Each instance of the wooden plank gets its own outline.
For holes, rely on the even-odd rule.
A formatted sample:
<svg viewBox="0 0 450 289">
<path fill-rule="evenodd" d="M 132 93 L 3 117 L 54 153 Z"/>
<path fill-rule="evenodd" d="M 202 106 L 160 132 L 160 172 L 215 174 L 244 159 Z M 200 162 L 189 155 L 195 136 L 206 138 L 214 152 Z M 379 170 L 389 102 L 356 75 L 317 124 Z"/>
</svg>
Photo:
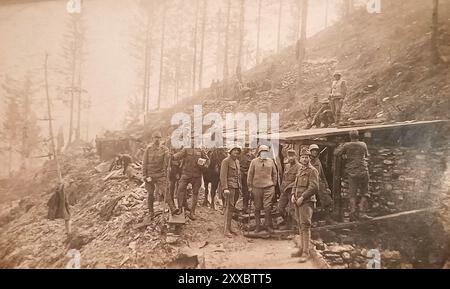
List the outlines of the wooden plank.
<svg viewBox="0 0 450 289">
<path fill-rule="evenodd" d="M 427 208 L 407 211 L 392 214 L 376 217 L 372 219 L 364 221 L 351 222 L 347 223 L 342 223 L 320 227 L 313 228 L 310 230 L 315 231 L 338 229 L 346 228 L 355 226 L 366 225 L 374 222 L 396 218 L 409 215 L 425 212 L 430 212 L 435 211 L 440 209 L 440 207 L 429 207 L 431 208 Z"/>
</svg>

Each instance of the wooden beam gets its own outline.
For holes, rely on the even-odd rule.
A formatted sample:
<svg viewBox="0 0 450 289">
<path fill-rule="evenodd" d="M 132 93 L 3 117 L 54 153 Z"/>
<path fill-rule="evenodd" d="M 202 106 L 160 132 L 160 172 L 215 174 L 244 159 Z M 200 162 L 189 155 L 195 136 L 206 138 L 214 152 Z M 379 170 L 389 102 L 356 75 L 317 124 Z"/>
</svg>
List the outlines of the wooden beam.
<svg viewBox="0 0 450 289">
<path fill-rule="evenodd" d="M 372 219 L 364 221 L 350 222 L 346 223 L 342 223 L 320 227 L 313 228 L 310 230 L 315 231 L 338 229 L 346 228 L 355 226 L 366 225 L 374 222 L 396 218 L 414 214 L 425 212 L 431 212 L 436 211 L 440 209 L 440 207 L 428 207 L 430 208 L 419 209 L 401 212 L 382 216 L 376 217 Z"/>
</svg>

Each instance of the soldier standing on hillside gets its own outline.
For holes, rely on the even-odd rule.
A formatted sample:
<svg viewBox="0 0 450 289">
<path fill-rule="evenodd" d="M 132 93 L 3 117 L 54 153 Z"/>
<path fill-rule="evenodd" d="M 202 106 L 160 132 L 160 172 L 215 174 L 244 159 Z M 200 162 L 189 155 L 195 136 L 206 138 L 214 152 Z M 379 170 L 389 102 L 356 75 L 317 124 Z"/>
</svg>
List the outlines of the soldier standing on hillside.
<svg viewBox="0 0 450 289">
<path fill-rule="evenodd" d="M 220 175 L 220 179 L 221 189 L 224 196 L 225 204 L 225 228 L 224 232 L 225 236 L 230 237 L 233 232 L 231 228 L 231 224 L 232 216 L 235 210 L 235 206 L 237 201 L 238 201 L 241 189 L 241 175 L 240 170 L 239 157 L 242 151 L 240 147 L 234 146 L 229 152 L 229 156 L 223 160 L 221 164 Z"/>
<path fill-rule="evenodd" d="M 299 228 L 299 232 L 301 243 L 299 247 L 299 251 L 291 255 L 294 257 L 301 257 L 299 262 L 304 263 L 310 258 L 309 252 L 311 233 L 312 216 L 316 200 L 316 195 L 319 188 L 319 175 L 316 169 L 311 165 L 310 160 L 311 153 L 308 148 L 302 148 L 300 154 L 300 166 L 298 174 L 296 178 L 291 200 L 295 207 Z"/>
<path fill-rule="evenodd" d="M 271 157 L 269 147 L 265 145 L 261 145 L 258 150 L 257 154 L 257 158 L 253 159 L 250 164 L 247 180 L 248 189 L 254 194 L 255 212 L 255 218 L 256 224 L 255 233 L 261 232 L 260 215 L 261 210 L 264 210 L 265 214 L 265 222 L 266 228 L 269 233 L 273 232 L 273 227 L 271 213 L 273 205 L 273 201 L 275 194 L 275 188 L 278 179 L 277 170 L 274 160 Z"/>
<path fill-rule="evenodd" d="M 162 137 L 160 132 L 154 132 L 152 135 L 153 143 L 146 148 L 143 158 L 143 176 L 148 197 L 148 207 L 150 220 L 154 215 L 154 208 L 155 190 L 162 191 L 164 192 L 165 200 L 169 207 L 173 215 L 177 212 L 177 211 L 172 200 L 172 203 L 167 192 L 167 174 L 169 158 L 169 149 L 160 142 Z"/>
<path fill-rule="evenodd" d="M 343 104 L 343 102 L 347 94 L 347 88 L 346 81 L 342 78 L 342 74 L 339 72 L 335 72 L 334 75 L 334 80 L 332 84 L 330 95 L 330 102 L 336 125 L 340 125 L 341 112 Z"/>
<path fill-rule="evenodd" d="M 346 160 L 345 167 L 345 171 L 348 177 L 350 201 L 350 220 L 353 221 L 360 219 L 366 220 L 371 218 L 366 213 L 367 202 L 369 197 L 369 173 L 367 160 L 369 156 L 368 149 L 366 143 L 359 141 L 359 134 L 357 130 L 353 130 L 349 133 L 351 141 L 344 144 L 336 149 L 335 154 Z M 359 204 L 358 203 L 359 210 L 357 210 L 357 196 L 359 190 L 361 196 Z"/>
<path fill-rule="evenodd" d="M 173 155 L 172 160 L 179 161 L 183 161 L 181 176 L 178 185 L 177 195 L 178 205 L 179 210 L 183 207 L 186 195 L 187 187 L 189 183 L 192 185 L 192 191 L 193 195 L 192 199 L 192 203 L 189 216 L 192 220 L 196 220 L 195 214 L 195 210 L 197 205 L 198 199 L 198 195 L 202 182 L 202 167 L 208 167 L 210 163 L 209 157 L 207 156 L 206 152 L 201 149 L 195 148 L 183 148 L 181 151 Z"/>
</svg>

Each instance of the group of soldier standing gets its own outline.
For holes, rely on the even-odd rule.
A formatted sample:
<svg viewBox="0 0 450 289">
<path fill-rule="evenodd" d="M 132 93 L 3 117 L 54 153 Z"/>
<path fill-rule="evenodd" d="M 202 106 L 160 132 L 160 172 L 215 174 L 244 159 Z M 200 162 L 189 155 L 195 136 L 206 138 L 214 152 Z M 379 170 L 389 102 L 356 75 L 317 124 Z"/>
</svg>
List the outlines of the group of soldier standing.
<svg viewBox="0 0 450 289">
<path fill-rule="evenodd" d="M 272 212 L 274 205 L 284 220 L 280 229 L 291 229 L 293 220 L 297 222 L 301 241 L 298 252 L 294 256 L 301 257 L 300 262 L 306 262 L 309 257 L 312 218 L 317 198 L 328 222 L 332 222 L 330 215 L 333 205 L 331 194 L 320 159 L 320 147 L 315 144 L 301 148 L 299 153 L 293 149 L 282 150 L 285 155 L 283 168 L 277 163 L 277 159 L 267 145 L 258 145 L 255 155 L 250 147 L 233 146 L 229 149 L 217 148 L 208 151 L 198 148 L 184 148 L 177 150 L 164 146 L 160 132 L 154 132 L 153 143 L 146 148 L 143 158 L 143 176 L 148 197 L 148 206 L 150 218 L 154 217 L 154 204 L 156 187 L 162 193 L 172 215 L 177 215 L 189 211 L 187 215 L 191 220 L 196 220 L 196 209 L 202 182 L 205 187 L 205 197 L 204 204 L 208 204 L 208 196 L 211 192 L 211 207 L 214 208 L 216 190 L 222 200 L 224 217 L 224 236 L 231 237 L 235 233 L 232 229 L 231 222 L 239 197 L 243 198 L 243 213 L 249 213 L 249 205 L 254 202 L 255 234 L 264 230 L 273 234 Z M 335 152 L 345 160 L 349 182 L 351 219 L 355 220 L 357 215 L 365 218 L 364 209 L 368 191 L 367 148 L 366 143 L 358 141 L 358 132 L 353 130 L 350 134 L 351 141 L 338 147 Z M 209 186 L 208 174 L 218 174 L 218 184 Z M 189 183 L 191 187 L 192 198 L 190 207 L 187 202 Z M 356 202 L 358 190 L 362 194 L 360 205 L 357 209 Z M 261 223 L 262 211 L 264 215 L 264 227 Z M 175 193 L 177 197 L 177 207 L 174 201 Z M 281 181 L 279 175 L 282 171 Z"/>
</svg>

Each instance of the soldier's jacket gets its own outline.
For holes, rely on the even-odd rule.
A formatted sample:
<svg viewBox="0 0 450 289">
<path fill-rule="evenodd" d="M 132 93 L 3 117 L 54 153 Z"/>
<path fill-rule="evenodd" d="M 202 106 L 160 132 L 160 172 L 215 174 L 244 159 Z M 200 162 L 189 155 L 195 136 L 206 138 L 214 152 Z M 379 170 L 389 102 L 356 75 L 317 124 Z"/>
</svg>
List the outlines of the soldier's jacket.
<svg viewBox="0 0 450 289">
<path fill-rule="evenodd" d="M 334 80 L 332 83 L 331 94 L 331 98 L 340 99 L 345 98 L 345 97 L 347 93 L 347 88 L 346 81 L 342 79 L 338 80 Z"/>
<path fill-rule="evenodd" d="M 240 189 L 241 187 L 241 178 L 240 165 L 239 160 L 234 160 L 229 156 L 223 160 L 221 164 L 220 175 L 220 179 L 221 189 L 223 190 L 231 188 Z"/>
<path fill-rule="evenodd" d="M 198 163 L 198 159 L 202 158 L 207 160 L 204 167 L 208 167 L 210 163 L 210 160 L 205 151 L 195 148 L 185 148 L 173 155 L 173 160 L 177 161 L 181 160 L 183 164 L 182 165 L 182 176 L 191 177 L 198 177 L 202 176 L 202 167 Z"/>
<path fill-rule="evenodd" d="M 146 149 L 144 153 L 143 160 L 143 176 L 146 177 L 159 178 L 167 175 L 167 171 L 169 160 L 169 150 L 166 146 L 162 145 L 158 146 L 154 144 L 150 144 Z"/>
<path fill-rule="evenodd" d="M 290 188 L 293 188 L 295 184 L 296 177 L 300 168 L 300 164 L 297 160 L 292 166 L 289 162 L 287 165 L 286 163 L 281 187 L 282 192 Z"/>
<path fill-rule="evenodd" d="M 294 191 L 296 198 L 303 197 L 304 201 L 311 201 L 315 202 L 316 200 L 315 196 L 318 192 L 319 186 L 319 175 L 317 170 L 310 164 L 307 166 L 300 165 L 299 171 L 296 178 L 295 183 L 295 187 Z"/>
<path fill-rule="evenodd" d="M 329 188 L 328 185 L 322 165 L 320 160 L 319 157 L 315 157 L 317 158 L 311 158 L 311 165 L 318 171 L 319 175 L 319 179 L 320 189 L 325 189 Z"/>
</svg>

